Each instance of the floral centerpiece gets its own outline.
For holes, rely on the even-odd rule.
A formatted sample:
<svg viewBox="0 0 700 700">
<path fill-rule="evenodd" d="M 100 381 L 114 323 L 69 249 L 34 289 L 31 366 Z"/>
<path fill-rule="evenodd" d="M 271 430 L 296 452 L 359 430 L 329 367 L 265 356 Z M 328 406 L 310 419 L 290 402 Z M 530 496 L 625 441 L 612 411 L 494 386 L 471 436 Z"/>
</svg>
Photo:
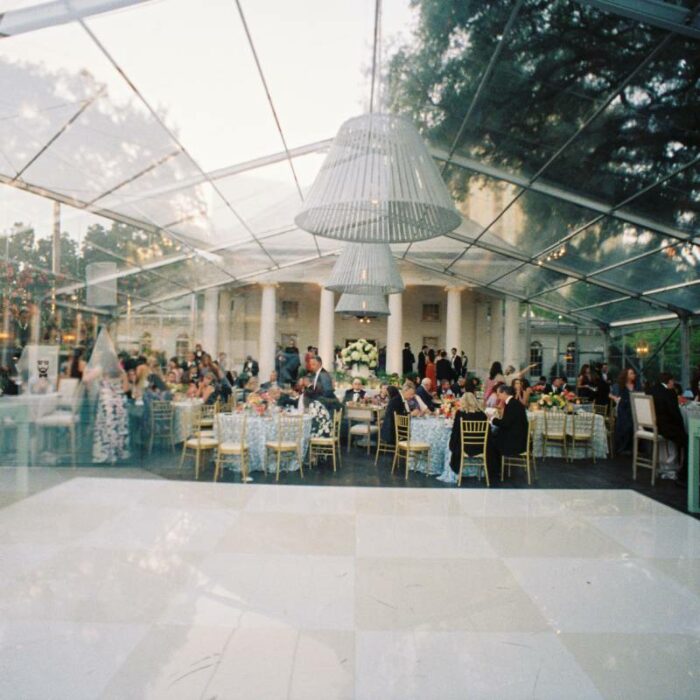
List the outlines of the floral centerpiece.
<svg viewBox="0 0 700 700">
<path fill-rule="evenodd" d="M 245 409 L 253 411 L 259 415 L 263 415 L 267 411 L 268 403 L 268 395 L 265 393 L 257 394 L 259 393 L 250 393 L 246 399 L 245 405 L 246 403 Z"/>
<path fill-rule="evenodd" d="M 538 402 L 538 406 L 544 409 L 548 409 L 553 408 L 562 410 L 566 409 L 569 404 L 576 399 L 576 394 L 566 391 L 559 394 L 550 393 L 542 395 Z"/>
<path fill-rule="evenodd" d="M 460 399 L 450 396 L 443 396 L 441 404 L 438 409 L 439 414 L 447 419 L 452 419 L 460 407 Z"/>
<path fill-rule="evenodd" d="M 351 372 L 353 376 L 369 376 L 371 370 L 375 370 L 378 365 L 378 352 L 376 346 L 364 339 L 360 339 L 348 344 L 341 352 L 341 358 L 344 364 L 351 367 Z"/>
</svg>

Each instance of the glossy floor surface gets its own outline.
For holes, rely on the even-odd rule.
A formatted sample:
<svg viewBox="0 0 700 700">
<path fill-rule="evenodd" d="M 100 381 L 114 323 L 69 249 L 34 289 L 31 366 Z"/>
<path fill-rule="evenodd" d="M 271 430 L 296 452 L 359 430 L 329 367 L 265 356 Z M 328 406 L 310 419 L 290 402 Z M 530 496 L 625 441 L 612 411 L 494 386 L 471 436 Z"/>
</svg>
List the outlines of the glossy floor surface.
<svg viewBox="0 0 700 700">
<path fill-rule="evenodd" d="M 162 480 L 137 470 L 61 470 L 0 468 L 0 698 L 37 698 L 204 698 L 323 698 L 698 698 L 700 676 L 700 522 L 630 490 L 414 489 L 218 484 Z"/>
</svg>

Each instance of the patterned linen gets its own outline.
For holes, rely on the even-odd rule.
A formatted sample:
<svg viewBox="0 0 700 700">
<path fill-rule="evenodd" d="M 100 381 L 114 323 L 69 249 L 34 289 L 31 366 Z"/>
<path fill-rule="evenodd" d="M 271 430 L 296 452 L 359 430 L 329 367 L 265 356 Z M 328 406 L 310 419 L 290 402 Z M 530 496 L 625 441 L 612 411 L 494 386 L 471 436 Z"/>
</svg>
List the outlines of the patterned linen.
<svg viewBox="0 0 700 700">
<path fill-rule="evenodd" d="M 277 437 L 277 421 L 276 416 L 267 416 L 247 415 L 246 430 L 246 440 L 249 450 L 248 471 L 265 471 L 265 442 L 274 441 Z M 217 438 L 221 441 L 235 441 L 240 431 L 235 428 L 234 421 L 242 421 L 243 415 L 235 413 L 233 414 L 219 414 L 217 424 Z M 313 416 L 305 413 L 303 420 L 302 457 L 306 456 L 311 435 Z M 282 471 L 295 471 L 299 469 L 298 457 L 294 454 L 285 457 L 282 463 Z M 240 471 L 240 464 L 235 460 L 227 460 L 226 467 L 236 471 Z M 268 471 L 274 471 L 274 465 L 272 461 L 268 466 Z"/>
<path fill-rule="evenodd" d="M 126 398 L 122 388 L 121 379 L 102 379 L 99 386 L 97 416 L 95 420 L 93 444 L 93 460 L 97 463 L 113 463 L 129 458 L 129 420 L 126 403 Z"/>
<path fill-rule="evenodd" d="M 596 414 L 594 420 L 593 449 L 596 459 L 602 459 L 608 457 L 608 444 L 604 417 Z M 543 457 L 544 411 L 528 411 L 528 417 L 534 429 L 533 442 L 533 452 L 536 457 Z M 569 446 L 569 453 L 574 459 L 590 457 L 590 451 L 583 446 L 577 446 L 573 452 Z M 550 444 L 546 457 L 562 457 L 562 451 L 558 445 Z M 573 431 L 572 421 L 567 422 L 567 434 L 571 435 Z"/>
<path fill-rule="evenodd" d="M 176 402 L 173 402 L 174 414 L 174 423 L 173 427 L 176 443 L 181 443 L 191 434 L 194 414 L 197 407 L 204 403 L 199 399 L 194 399 Z"/>
</svg>

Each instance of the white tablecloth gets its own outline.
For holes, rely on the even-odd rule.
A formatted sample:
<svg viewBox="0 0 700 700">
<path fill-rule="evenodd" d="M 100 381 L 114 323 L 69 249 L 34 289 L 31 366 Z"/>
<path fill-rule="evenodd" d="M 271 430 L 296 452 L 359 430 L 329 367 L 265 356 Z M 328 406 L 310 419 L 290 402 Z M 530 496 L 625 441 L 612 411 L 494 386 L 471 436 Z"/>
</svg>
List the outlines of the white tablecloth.
<svg viewBox="0 0 700 700">
<path fill-rule="evenodd" d="M 246 440 L 249 450 L 249 456 L 248 471 L 265 471 L 265 443 L 277 439 L 277 416 L 260 416 L 248 414 L 246 424 Z M 236 413 L 231 414 L 220 414 L 217 418 L 217 438 L 221 441 L 233 441 L 237 432 L 233 423 L 242 420 L 243 415 Z M 303 418 L 302 458 L 305 458 L 311 436 L 312 416 L 305 414 Z M 282 470 L 289 471 L 295 471 L 299 469 L 297 455 L 293 454 L 282 461 Z M 240 472 L 240 464 L 239 460 L 229 459 L 226 464 L 227 468 Z M 267 466 L 267 471 L 274 471 L 277 465 L 271 461 Z"/>
<path fill-rule="evenodd" d="M 173 402 L 174 416 L 174 422 L 173 429 L 175 437 L 175 442 L 179 443 L 185 440 L 191 433 L 194 413 L 197 407 L 203 404 L 202 399 L 190 399 L 182 401 Z"/>
<path fill-rule="evenodd" d="M 7 403 L 8 406 L 26 406 L 28 410 L 27 414 L 30 422 L 33 422 L 46 415 L 55 411 L 58 406 L 59 392 L 52 392 L 45 394 L 22 394 L 14 396 L 2 396 L 0 400 Z"/>
</svg>

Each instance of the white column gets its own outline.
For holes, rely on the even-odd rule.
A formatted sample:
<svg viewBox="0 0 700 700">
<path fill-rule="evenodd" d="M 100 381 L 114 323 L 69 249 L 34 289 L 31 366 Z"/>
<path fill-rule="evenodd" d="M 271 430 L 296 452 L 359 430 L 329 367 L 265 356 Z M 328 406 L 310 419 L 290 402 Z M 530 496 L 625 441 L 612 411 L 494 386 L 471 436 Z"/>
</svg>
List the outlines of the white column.
<svg viewBox="0 0 700 700">
<path fill-rule="evenodd" d="M 488 318 L 489 300 L 480 299 L 476 304 L 475 335 L 475 348 L 474 357 L 471 361 L 472 368 L 479 374 L 483 375 L 489 369 L 491 361 L 490 350 L 490 330 Z"/>
<path fill-rule="evenodd" d="M 518 370 L 523 363 L 520 354 L 520 323 L 519 302 L 514 299 L 507 298 L 505 302 L 504 335 L 504 360 L 505 366 L 512 365 Z"/>
<path fill-rule="evenodd" d="M 214 288 L 206 290 L 204 298 L 204 309 L 202 325 L 202 336 L 201 340 L 204 350 L 209 353 L 214 360 L 216 360 L 219 350 L 218 320 L 219 302 L 219 293 L 218 289 Z"/>
<path fill-rule="evenodd" d="M 396 373 L 401 375 L 403 370 L 402 355 L 402 294 L 398 293 L 389 295 L 388 300 L 390 315 L 387 320 L 386 370 L 388 374 Z"/>
<path fill-rule="evenodd" d="M 452 348 L 457 348 L 459 353 L 462 349 L 462 294 L 463 288 L 459 287 L 446 287 L 447 294 L 446 317 L 446 337 L 445 348 L 449 355 Z"/>
<path fill-rule="evenodd" d="M 259 374 L 261 381 L 268 381 L 270 374 L 275 369 L 275 356 L 277 335 L 276 322 L 276 284 L 263 284 L 262 291 L 260 313 L 259 343 L 258 350 Z"/>
<path fill-rule="evenodd" d="M 501 299 L 492 299 L 491 304 L 490 344 L 490 352 L 489 363 L 496 361 L 503 362 L 504 358 L 503 347 L 503 303 Z"/>
<path fill-rule="evenodd" d="M 334 339 L 334 318 L 335 296 L 333 291 L 322 288 L 320 296 L 318 341 L 319 354 L 327 371 L 331 372 L 335 369 L 334 358 L 334 352 L 335 348 Z"/>
</svg>

